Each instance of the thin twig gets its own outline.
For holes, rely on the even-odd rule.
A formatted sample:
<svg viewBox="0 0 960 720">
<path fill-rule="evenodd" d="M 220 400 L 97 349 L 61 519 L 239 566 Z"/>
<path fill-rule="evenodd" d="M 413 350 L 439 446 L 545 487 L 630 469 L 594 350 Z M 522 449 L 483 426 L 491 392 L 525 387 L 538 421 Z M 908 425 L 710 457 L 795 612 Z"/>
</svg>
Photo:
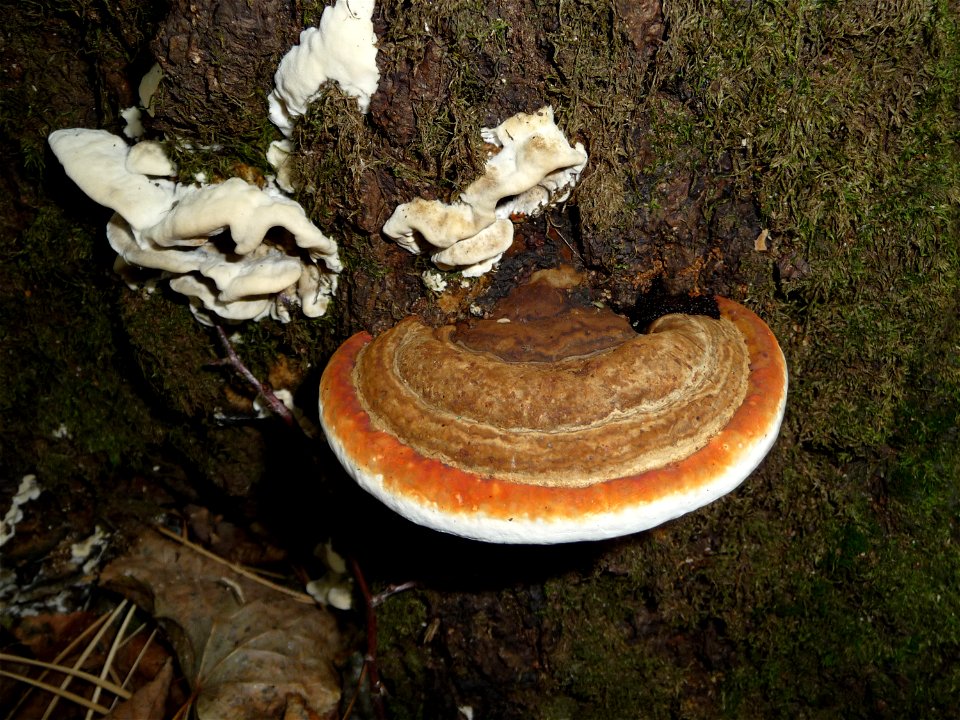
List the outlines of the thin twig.
<svg viewBox="0 0 960 720">
<path fill-rule="evenodd" d="M 296 427 L 296 421 L 292 413 L 268 386 L 260 382 L 256 377 L 245 365 L 239 357 L 222 327 L 217 324 L 216 329 L 218 336 L 227 356 L 221 363 L 229 365 L 249 383 L 264 400 L 271 411 L 291 428 Z"/>
<path fill-rule="evenodd" d="M 364 600 L 366 616 L 367 651 L 364 659 L 364 663 L 367 669 L 374 708 L 378 720 L 385 720 L 386 713 L 383 701 L 383 688 L 377 668 L 377 627 L 376 616 L 371 593 L 356 558 L 350 557 L 351 568 Z"/>
<path fill-rule="evenodd" d="M 239 565 L 227 560 L 179 535 L 160 526 L 153 526 L 157 531 L 166 537 L 184 545 L 204 556 L 227 567 L 233 571 L 252 581 L 291 597 L 305 604 L 315 605 L 316 601 L 310 596 L 274 583 L 259 576 L 255 573 Z"/>
<path fill-rule="evenodd" d="M 403 583 L 389 586 L 379 593 L 371 597 L 371 603 L 373 607 L 377 607 L 387 599 L 392 596 L 413 588 L 417 586 L 417 581 L 408 581 Z"/>
<path fill-rule="evenodd" d="M 582 262 L 582 258 L 579 253 L 564 236 L 559 230 L 558 227 L 551 222 L 549 216 L 546 216 L 547 233 L 548 238 L 551 231 L 555 233 L 564 243 L 573 254 Z"/>
</svg>

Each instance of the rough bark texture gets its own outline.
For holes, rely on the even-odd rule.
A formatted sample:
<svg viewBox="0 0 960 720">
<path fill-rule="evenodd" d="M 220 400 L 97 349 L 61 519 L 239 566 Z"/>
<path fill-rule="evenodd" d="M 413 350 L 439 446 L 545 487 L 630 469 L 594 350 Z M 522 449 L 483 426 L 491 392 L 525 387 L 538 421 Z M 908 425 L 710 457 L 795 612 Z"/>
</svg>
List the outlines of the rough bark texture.
<svg viewBox="0 0 960 720">
<path fill-rule="evenodd" d="M 265 0 L 251 3 L 234 0 L 224 2 L 208 0 L 174 0 L 150 47 L 165 75 L 157 101 L 157 129 L 167 134 L 203 142 L 219 141 L 227 128 L 234 139 L 255 138 L 262 130 L 261 116 L 279 59 L 296 42 L 300 29 L 298 15 L 291 0 Z"/>
</svg>

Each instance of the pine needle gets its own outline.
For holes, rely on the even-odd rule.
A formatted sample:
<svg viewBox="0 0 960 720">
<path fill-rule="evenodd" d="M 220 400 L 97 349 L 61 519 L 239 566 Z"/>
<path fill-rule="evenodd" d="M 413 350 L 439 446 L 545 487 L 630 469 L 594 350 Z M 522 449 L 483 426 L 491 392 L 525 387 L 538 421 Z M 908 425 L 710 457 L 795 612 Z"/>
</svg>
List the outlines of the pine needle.
<svg viewBox="0 0 960 720">
<path fill-rule="evenodd" d="M 103 686 L 100 683 L 105 682 L 108 674 L 113 665 L 116 655 L 128 627 L 137 609 L 135 605 L 131 605 L 122 623 L 111 644 L 107 657 L 104 662 L 100 675 L 100 682 L 96 686 L 92 698 L 92 703 L 97 703 Z M 88 709 L 86 720 L 93 720 L 93 709 Z"/>
<path fill-rule="evenodd" d="M 80 635 L 72 641 L 56 656 L 51 664 L 56 668 L 58 672 L 62 672 L 62 667 L 60 663 L 64 658 L 69 656 L 87 637 L 103 625 L 108 619 L 110 615 L 106 613 L 99 617 L 80 633 Z M 30 686 L 21 696 L 17 702 L 6 716 L 5 720 L 12 720 L 17 717 L 17 712 L 30 696 L 34 688 Z M 43 681 L 50 671 L 46 670 L 36 679 Z"/>
<path fill-rule="evenodd" d="M 205 557 L 221 564 L 248 579 L 276 591 L 291 597 L 300 602 L 314 606 L 316 602 L 311 596 L 274 583 L 261 577 L 242 566 L 229 561 L 179 535 L 160 526 L 155 526 L 156 530 L 166 537 L 184 545 L 192 549 Z"/>
<path fill-rule="evenodd" d="M 81 706 L 99 713 L 105 715 L 109 712 L 108 708 L 96 704 L 81 696 L 59 687 L 25 676 L 3 670 L 0 670 L 0 676 L 4 676 L 46 691 L 55 695 L 55 699 L 62 698 L 73 702 Z"/>
<path fill-rule="evenodd" d="M 127 606 L 128 601 L 122 600 L 118 605 L 109 615 L 107 620 L 98 631 L 94 637 L 74 664 L 74 668 L 78 668 L 83 665 L 114 621 Z M 67 695 L 55 694 L 42 717 L 42 720 L 49 720 L 61 697 L 67 697 Z M 67 688 L 70 684 L 73 678 L 68 675 L 60 684 L 60 689 L 67 694 Z"/>
<path fill-rule="evenodd" d="M 4 653 L 0 653 L 0 661 L 43 668 L 54 673 L 59 673 L 89 682 L 125 700 L 132 696 L 131 692 L 116 684 L 102 679 L 90 673 L 70 667 Z"/>
</svg>

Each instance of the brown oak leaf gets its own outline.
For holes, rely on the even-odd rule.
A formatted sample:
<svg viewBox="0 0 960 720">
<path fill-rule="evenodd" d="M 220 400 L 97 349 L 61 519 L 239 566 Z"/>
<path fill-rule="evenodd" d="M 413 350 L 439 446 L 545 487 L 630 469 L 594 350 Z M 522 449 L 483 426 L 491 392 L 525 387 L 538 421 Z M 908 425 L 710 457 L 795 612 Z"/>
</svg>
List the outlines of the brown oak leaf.
<svg viewBox="0 0 960 720">
<path fill-rule="evenodd" d="M 101 583 L 121 592 L 153 615 L 167 633 L 193 690 L 197 714 L 201 720 L 263 720 L 282 717 L 289 700 L 299 698 L 316 715 L 325 717 L 334 715 L 340 695 L 339 679 L 333 663 L 342 641 L 334 618 L 326 609 L 304 603 L 239 575 L 223 565 L 151 531 L 144 534 L 126 556 L 113 561 L 101 574 Z"/>
</svg>

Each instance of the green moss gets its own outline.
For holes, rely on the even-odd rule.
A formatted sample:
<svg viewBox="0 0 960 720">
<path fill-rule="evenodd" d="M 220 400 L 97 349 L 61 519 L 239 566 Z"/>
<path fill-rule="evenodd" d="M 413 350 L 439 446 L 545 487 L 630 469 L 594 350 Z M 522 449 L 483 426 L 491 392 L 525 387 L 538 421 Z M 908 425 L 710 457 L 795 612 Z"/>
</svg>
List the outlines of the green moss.
<svg viewBox="0 0 960 720">
<path fill-rule="evenodd" d="M 792 400 L 806 409 L 799 438 L 844 454 L 884 442 L 893 428 L 909 367 L 924 354 L 925 328 L 948 308 L 957 282 L 957 249 L 951 235 L 958 181 L 954 100 L 957 95 L 956 21 L 943 4 L 918 0 L 901 8 L 860 16 L 843 7 L 798 0 L 784 3 L 726 3 L 666 7 L 671 33 L 659 55 L 655 87 L 677 87 L 691 99 L 683 110 L 654 98 L 649 106 L 660 132 L 653 133 L 654 150 L 664 163 L 677 155 L 673 148 L 694 148 L 706 158 L 730 157 L 732 178 L 755 196 L 778 253 L 810 262 L 807 276 L 782 282 L 792 302 L 778 307 L 769 294 L 763 308 L 779 325 L 794 375 L 805 379 L 797 385 Z"/>
<path fill-rule="evenodd" d="M 888 485 L 869 494 L 862 484 L 841 485 L 857 478 L 834 478 L 838 487 L 825 496 L 830 512 L 822 511 L 813 533 L 792 539 L 796 547 L 780 560 L 781 579 L 763 577 L 775 574 L 774 558 L 769 558 L 751 578 L 759 586 L 749 597 L 750 616 L 729 627 L 740 646 L 742 663 L 729 677 L 723 688 L 731 717 L 770 717 L 771 713 L 804 710 L 810 717 L 951 716 L 960 673 L 952 661 L 960 636 L 960 606 L 953 591 L 960 563 L 955 545 L 960 465 L 955 452 L 960 386 L 955 378 L 927 395 L 914 394 L 901 412 L 902 429 L 897 440 L 904 448 L 886 466 L 869 468 L 869 481 Z"/>
<path fill-rule="evenodd" d="M 395 596 L 378 608 L 378 662 L 383 676 L 389 678 L 405 678 L 403 684 L 389 688 L 388 703 L 392 716 L 399 719 L 421 717 L 426 700 L 424 695 L 427 690 L 427 669 L 422 649 L 428 619 L 427 606 L 417 593 L 410 592 Z"/>
<path fill-rule="evenodd" d="M 960 563 L 957 546 L 960 464 L 956 450 L 960 402 L 957 355 L 960 259 L 957 241 L 957 83 L 960 55 L 955 18 L 943 3 L 919 2 L 865 16 L 832 3 L 782 2 L 665 6 L 670 32 L 658 58 L 654 88 L 676 90 L 686 103 L 651 95 L 644 106 L 655 125 L 650 140 L 658 172 L 730 157 L 730 177 L 756 197 L 780 262 L 807 261 L 809 270 L 745 288 L 746 300 L 770 322 L 785 348 L 792 377 L 784 433 L 764 467 L 734 495 L 606 556 L 616 575 L 598 573 L 578 584 L 557 580 L 546 619 L 562 638 L 550 659 L 564 696 L 575 700 L 580 716 L 662 716 L 750 718 L 952 716 L 960 674 L 953 660 L 960 637 L 960 616 L 955 589 Z M 769 261 L 757 256 L 749 276 L 770 278 Z M 718 657 L 703 642 L 712 626 Z M 646 634 L 632 646 L 638 617 Z M 641 677 L 642 690 L 623 679 Z"/>
<path fill-rule="evenodd" d="M 348 96 L 332 85 L 310 107 L 306 116 L 297 123 L 294 138 L 294 154 L 292 158 L 300 186 L 296 198 L 304 207 L 311 218 L 329 233 L 344 220 L 356 222 L 363 210 L 361 180 L 365 168 L 381 164 L 383 160 L 376 156 L 373 135 L 360 112 L 355 98 Z"/>
<path fill-rule="evenodd" d="M 601 230 L 629 224 L 633 215 L 629 188 L 633 180 L 644 171 L 642 154 L 626 146 L 636 142 L 643 99 L 640 89 L 647 86 L 648 62 L 637 55 L 626 34 L 626 30 L 609 3 L 596 2 L 562 4 L 554 9 L 559 20 L 543 39 L 551 49 L 554 72 L 545 78 L 544 89 L 558 116 L 558 122 L 572 138 L 588 138 L 592 170 L 579 185 L 576 196 L 586 227 Z M 552 4 L 542 3 L 544 10 Z"/>
<path fill-rule="evenodd" d="M 266 153 L 271 141 L 279 137 L 276 129 L 269 121 L 266 112 L 267 102 L 264 94 L 244 106 L 242 111 L 250 115 L 243 120 L 243 127 L 252 128 L 246 135 L 229 134 L 229 128 L 218 127 L 201 130 L 201 137 L 192 142 L 178 143 L 167 142 L 167 148 L 171 159 L 177 164 L 178 176 L 181 182 L 192 183 L 203 177 L 207 183 L 234 177 L 241 177 L 252 183 L 263 182 L 263 176 L 274 172 L 266 160 Z"/>
<path fill-rule="evenodd" d="M 607 582 L 600 578 L 592 578 L 582 585 L 570 587 L 565 580 L 548 583 L 546 590 L 550 608 L 549 624 L 560 638 L 550 660 L 558 687 L 554 694 L 576 705 L 578 717 L 630 717 L 639 708 L 644 708 L 646 718 L 668 717 L 678 698 L 678 691 L 682 684 L 683 668 L 666 658 L 654 653 L 637 637 L 638 625 L 646 614 L 641 587 L 622 582 Z"/>
<path fill-rule="evenodd" d="M 145 291 L 126 292 L 119 304 L 124 329 L 139 370 L 139 374 L 156 395 L 158 406 L 190 418 L 205 417 L 214 408 L 223 403 L 223 382 L 225 374 L 209 366 L 218 358 L 217 349 L 213 343 L 213 333 L 199 324 L 190 311 L 186 302 L 172 300 L 159 290 L 149 294 Z"/>
<path fill-rule="evenodd" d="M 370 278 L 377 280 L 384 278 L 390 270 L 376 259 L 376 254 L 371 246 L 376 241 L 365 235 L 354 234 L 347 238 L 341 250 L 341 259 L 347 271 L 362 274 Z"/>
<path fill-rule="evenodd" d="M 7 393 L 0 409 L 3 416 L 3 451 L 12 472 L 35 472 L 46 482 L 101 472 L 98 463 L 112 470 L 128 462 L 135 462 L 148 443 L 158 440 L 146 409 L 118 360 L 113 343 L 116 279 L 104 271 L 95 259 L 98 236 L 87 227 L 79 225 L 56 208 L 48 205 L 40 211 L 13 249 L 6 263 L 10 291 L 3 293 L 0 332 L 4 340 Z"/>
</svg>

